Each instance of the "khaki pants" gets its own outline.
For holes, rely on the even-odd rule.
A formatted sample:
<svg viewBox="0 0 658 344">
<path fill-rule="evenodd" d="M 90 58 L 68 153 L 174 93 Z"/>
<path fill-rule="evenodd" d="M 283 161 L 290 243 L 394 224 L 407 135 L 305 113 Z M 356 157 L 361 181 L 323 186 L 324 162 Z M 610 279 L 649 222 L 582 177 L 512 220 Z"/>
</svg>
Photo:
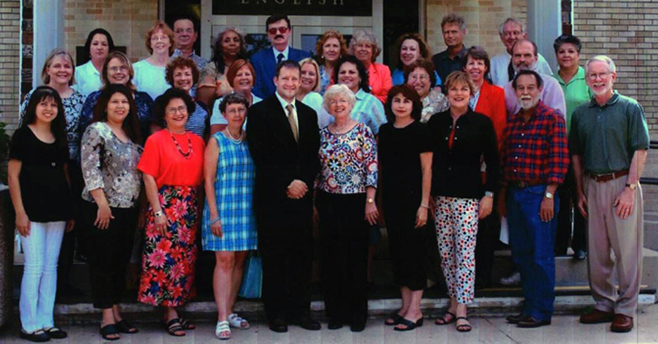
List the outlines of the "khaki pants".
<svg viewBox="0 0 658 344">
<path fill-rule="evenodd" d="M 636 312 L 641 279 L 643 239 L 643 198 L 640 186 L 636 189 L 634 208 L 632 214 L 623 220 L 615 214 L 616 209 L 613 205 L 616 197 L 621 193 L 625 186 L 626 178 L 620 178 L 604 182 L 597 182 L 589 177 L 584 177 L 584 187 L 588 202 L 588 227 L 589 234 L 588 243 L 589 247 L 588 262 L 588 267 L 591 291 L 596 304 L 595 308 L 599 310 L 633 317 Z M 618 294 L 612 279 L 612 271 L 616 266 L 619 288 Z M 615 262 L 611 258 L 611 251 L 614 252 Z"/>
</svg>

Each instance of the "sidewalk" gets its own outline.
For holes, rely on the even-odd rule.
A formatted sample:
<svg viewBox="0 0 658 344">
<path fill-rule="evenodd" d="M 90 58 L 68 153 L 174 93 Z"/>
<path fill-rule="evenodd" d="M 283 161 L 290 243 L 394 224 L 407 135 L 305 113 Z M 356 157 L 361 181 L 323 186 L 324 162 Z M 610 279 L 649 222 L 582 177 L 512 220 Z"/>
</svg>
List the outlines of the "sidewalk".
<svg viewBox="0 0 658 344">
<path fill-rule="evenodd" d="M 271 332 L 263 322 L 253 323 L 250 330 L 234 330 L 232 339 L 225 343 L 292 344 L 330 343 L 343 344 L 357 343 L 364 344 L 395 344 L 448 343 L 452 344 L 469 343 L 536 343 L 559 344 L 582 343 L 658 343 L 658 305 L 642 306 L 639 315 L 635 320 L 635 328 L 630 333 L 622 334 L 609 332 L 609 324 L 584 325 L 579 323 L 576 315 L 554 316 L 552 325 L 534 329 L 521 329 L 506 323 L 503 317 L 471 317 L 473 329 L 470 333 L 457 333 L 454 324 L 446 326 L 435 326 L 432 319 L 425 319 L 425 325 L 412 332 L 396 332 L 391 328 L 383 325 L 383 318 L 369 318 L 365 332 L 353 334 L 348 327 L 333 331 L 327 330 L 325 322 L 322 331 L 313 332 L 303 330 L 296 326 L 289 326 L 289 333 L 281 334 Z M 187 336 L 180 338 L 168 336 L 157 323 L 139 323 L 140 333 L 132 335 L 124 335 L 118 343 L 162 344 L 167 343 L 220 343 L 214 336 L 214 324 L 210 318 L 206 322 L 199 322 L 196 330 L 188 332 Z M 69 332 L 69 338 L 62 340 L 50 340 L 56 344 L 89 344 L 104 343 L 98 332 L 98 324 L 88 318 L 81 322 L 69 319 L 67 324 L 61 324 L 62 328 Z M 15 323 L 0 333 L 0 343 L 4 344 L 23 343 L 27 342 L 18 338 L 18 327 Z M 87 315 L 92 318 L 97 315 Z"/>
</svg>

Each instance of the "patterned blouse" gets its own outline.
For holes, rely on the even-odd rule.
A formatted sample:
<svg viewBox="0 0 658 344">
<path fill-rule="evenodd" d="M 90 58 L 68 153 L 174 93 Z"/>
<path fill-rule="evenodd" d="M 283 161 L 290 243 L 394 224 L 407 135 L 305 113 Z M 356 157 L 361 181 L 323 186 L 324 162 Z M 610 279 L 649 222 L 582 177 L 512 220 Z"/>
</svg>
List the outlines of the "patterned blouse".
<svg viewBox="0 0 658 344">
<path fill-rule="evenodd" d="M 327 127 L 320 130 L 321 142 L 319 156 L 321 163 L 321 171 L 316 184 L 317 188 L 328 193 L 341 194 L 349 194 L 366 193 L 366 187 L 377 187 L 378 169 L 377 148 L 374 136 L 368 127 L 364 123 L 359 123 L 347 133 L 335 135 L 331 133 Z"/>
<path fill-rule="evenodd" d="M 72 160 L 78 160 L 80 152 L 80 142 L 79 123 L 80 113 L 86 98 L 83 94 L 75 90 L 74 90 L 72 95 L 67 98 L 62 98 L 63 106 L 65 110 L 67 139 L 69 148 L 69 158 Z M 22 119 L 24 118 L 28 103 L 34 90 L 27 93 L 20 109 L 19 128 L 22 124 Z"/>
<path fill-rule="evenodd" d="M 154 101 L 147 93 L 135 91 L 134 94 L 135 107 L 136 106 L 141 128 L 142 139 L 146 139 L 149 135 L 150 131 L 150 125 L 153 121 L 153 117 L 151 111 Z M 89 94 L 80 112 L 80 118 L 79 131 L 83 134 L 87 127 L 91 122 L 93 118 L 93 109 L 97 103 L 100 97 L 101 91 L 96 91 Z"/>
<path fill-rule="evenodd" d="M 449 103 L 447 98 L 442 93 L 432 89 L 422 100 L 423 107 L 421 115 L 420 123 L 427 123 L 432 116 L 437 113 L 443 112 L 449 108 Z"/>
<path fill-rule="evenodd" d="M 90 202 L 95 202 L 89 192 L 102 187 L 110 207 L 123 208 L 129 208 L 134 206 L 140 194 L 141 180 L 141 172 L 136 168 L 144 148 L 132 142 L 123 142 L 116 136 L 105 122 L 95 122 L 88 126 L 82 138 L 81 157 L 82 170 L 85 184 L 82 194 L 83 199 Z"/>
</svg>

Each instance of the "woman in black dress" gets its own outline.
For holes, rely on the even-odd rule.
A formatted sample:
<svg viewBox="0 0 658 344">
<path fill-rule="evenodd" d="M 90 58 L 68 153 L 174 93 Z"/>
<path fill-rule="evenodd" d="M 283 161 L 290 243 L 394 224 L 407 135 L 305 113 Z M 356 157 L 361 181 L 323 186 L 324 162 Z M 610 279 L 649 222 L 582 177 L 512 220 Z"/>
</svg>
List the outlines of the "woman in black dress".
<svg viewBox="0 0 658 344">
<path fill-rule="evenodd" d="M 400 331 L 412 330 L 418 326 L 422 326 L 423 316 L 420 310 L 420 303 L 426 282 L 426 266 L 425 233 L 424 228 L 427 222 L 430 196 L 432 155 L 428 134 L 424 125 L 419 122 L 422 106 L 418 93 L 408 85 L 394 86 L 389 92 L 385 109 L 388 122 L 380 127 L 379 140 L 379 153 L 384 216 L 390 244 L 391 256 L 394 266 L 395 283 L 400 287 L 402 298 L 402 308 L 385 320 L 385 325 L 396 325 L 395 330 Z"/>
</svg>

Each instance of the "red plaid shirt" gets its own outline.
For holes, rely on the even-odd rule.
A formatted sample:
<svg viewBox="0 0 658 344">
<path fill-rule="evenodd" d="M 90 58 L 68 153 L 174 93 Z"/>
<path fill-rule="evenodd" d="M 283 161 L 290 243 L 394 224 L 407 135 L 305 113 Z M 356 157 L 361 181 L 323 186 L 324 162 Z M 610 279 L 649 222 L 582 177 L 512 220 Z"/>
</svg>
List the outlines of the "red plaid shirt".
<svg viewBox="0 0 658 344">
<path fill-rule="evenodd" d="M 535 181 L 543 181 L 547 184 L 562 184 L 568 169 L 569 161 L 565 122 L 562 116 L 553 109 L 545 105 L 540 100 L 535 111 L 531 116 L 528 122 L 524 122 L 523 117 L 520 112 L 510 117 L 504 132 L 501 160 L 504 173 L 503 185 L 507 186 L 507 182 L 516 181 L 530 182 Z"/>
</svg>

